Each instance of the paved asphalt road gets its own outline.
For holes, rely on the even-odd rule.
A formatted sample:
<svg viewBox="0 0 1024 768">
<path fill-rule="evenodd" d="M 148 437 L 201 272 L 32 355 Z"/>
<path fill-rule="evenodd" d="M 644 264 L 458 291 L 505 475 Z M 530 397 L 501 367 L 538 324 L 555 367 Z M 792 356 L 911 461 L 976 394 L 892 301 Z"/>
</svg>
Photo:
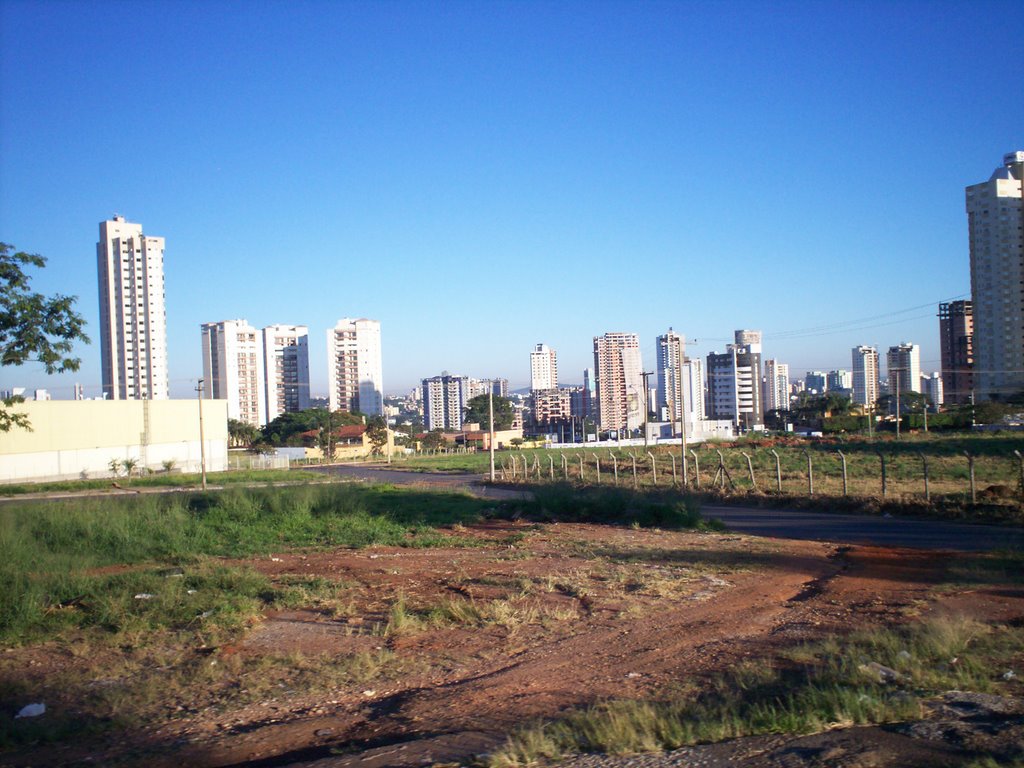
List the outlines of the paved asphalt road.
<svg viewBox="0 0 1024 768">
<path fill-rule="evenodd" d="M 873 544 L 882 546 L 975 551 L 1008 548 L 1024 548 L 1024 529 L 999 526 L 963 524 L 939 521 L 732 506 L 704 505 L 701 511 L 708 517 L 719 519 L 734 531 L 751 535 L 857 544 Z M 317 468 L 325 473 L 394 484 L 414 484 L 440 488 L 462 489 L 487 498 L 507 498 L 520 496 L 522 492 L 508 489 L 487 487 L 477 474 L 430 474 L 356 466 L 336 466 Z"/>
</svg>

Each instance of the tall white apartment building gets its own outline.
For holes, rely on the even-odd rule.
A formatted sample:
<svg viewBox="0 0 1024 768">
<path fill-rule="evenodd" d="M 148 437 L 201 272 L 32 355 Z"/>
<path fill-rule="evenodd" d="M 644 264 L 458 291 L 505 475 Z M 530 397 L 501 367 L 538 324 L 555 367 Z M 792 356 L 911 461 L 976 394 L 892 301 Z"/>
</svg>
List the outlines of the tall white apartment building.
<svg viewBox="0 0 1024 768">
<path fill-rule="evenodd" d="M 531 375 L 531 391 L 556 389 L 558 385 L 556 350 L 550 349 L 546 344 L 536 344 L 534 350 L 530 352 Z"/>
<path fill-rule="evenodd" d="M 163 272 L 164 238 L 143 235 L 141 224 L 127 222 L 124 217 L 115 215 L 112 219 L 100 223 L 97 247 L 102 381 L 104 396 L 109 399 L 168 399 L 168 381 L 164 276 Z"/>
<path fill-rule="evenodd" d="M 360 412 L 369 416 L 381 415 L 383 411 L 382 359 L 381 350 L 381 331 L 379 321 L 362 318 L 358 319 L 342 318 L 334 328 L 327 331 L 329 406 L 332 411 Z"/>
<path fill-rule="evenodd" d="M 900 344 L 889 348 L 886 355 L 887 371 L 890 393 L 901 392 L 921 392 L 920 351 L 919 345 L 904 342 Z"/>
<path fill-rule="evenodd" d="M 642 375 L 643 369 L 638 335 L 634 333 L 611 332 L 594 338 L 594 355 L 596 378 L 597 417 L 602 430 L 636 429 L 642 426 L 645 395 Z"/>
<path fill-rule="evenodd" d="M 852 376 L 853 402 L 870 408 L 874 406 L 879 396 L 879 356 L 876 347 L 862 345 L 852 349 Z"/>
<path fill-rule="evenodd" d="M 1024 244 L 1024 150 L 1005 154 L 1003 161 L 987 181 L 966 187 L 966 207 L 969 231 L 971 285 L 973 305 L 973 363 L 975 370 L 975 391 L 981 399 L 1004 397 L 1024 389 Z"/>
<path fill-rule="evenodd" d="M 204 323 L 201 327 L 204 383 L 204 397 L 228 400 L 228 417 L 259 427 L 264 424 L 266 415 L 262 334 L 243 319 Z"/>
<path fill-rule="evenodd" d="M 310 407 L 310 393 L 308 327 L 278 324 L 263 328 L 262 333 L 264 368 L 265 409 L 264 422 L 268 423 L 284 413 L 305 410 Z"/>
<path fill-rule="evenodd" d="M 670 328 L 667 333 L 656 337 L 656 356 L 657 392 L 656 399 L 657 409 L 659 413 L 664 409 L 667 415 L 668 421 L 679 421 L 683 397 L 681 392 L 682 380 L 682 365 L 685 360 L 685 337 Z"/>
<path fill-rule="evenodd" d="M 683 401 L 688 434 L 694 434 L 697 430 L 697 424 L 705 420 L 705 394 L 703 364 L 701 359 L 686 357 L 682 365 L 681 378 L 683 389 Z"/>
<path fill-rule="evenodd" d="M 789 366 L 774 359 L 764 360 L 764 406 L 766 411 L 777 410 L 790 410 L 790 393 Z"/>
<path fill-rule="evenodd" d="M 422 391 L 424 423 L 428 431 L 439 429 L 450 431 L 462 430 L 463 417 L 469 398 L 470 379 L 465 376 L 456 376 L 445 372 L 438 376 L 422 380 Z"/>
</svg>

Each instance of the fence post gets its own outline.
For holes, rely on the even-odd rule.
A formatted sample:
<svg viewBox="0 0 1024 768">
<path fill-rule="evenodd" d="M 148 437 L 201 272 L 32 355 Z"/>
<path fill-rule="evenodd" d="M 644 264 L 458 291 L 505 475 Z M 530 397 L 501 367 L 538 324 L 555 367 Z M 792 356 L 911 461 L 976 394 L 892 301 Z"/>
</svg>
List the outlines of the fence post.
<svg viewBox="0 0 1024 768">
<path fill-rule="evenodd" d="M 757 490 L 756 482 L 752 465 L 752 461 L 750 455 L 745 452 L 741 452 L 747 461 L 749 477 L 751 484 L 753 490 Z"/>
<path fill-rule="evenodd" d="M 553 482 L 555 478 L 553 457 L 549 454 L 548 456 L 549 460 L 549 480 Z"/>
<path fill-rule="evenodd" d="M 699 460 L 699 459 L 695 451 L 691 448 L 690 453 L 693 457 L 695 466 L 695 486 L 696 490 L 700 490 Z M 684 475 L 684 483 L 687 481 Z"/>
<path fill-rule="evenodd" d="M 514 483 L 517 478 L 517 463 L 514 455 L 510 455 L 511 469 L 512 480 Z"/>
<path fill-rule="evenodd" d="M 599 456 L 594 455 L 596 469 L 597 486 L 601 484 L 601 468 Z"/>
<path fill-rule="evenodd" d="M 725 472 L 724 458 L 721 450 L 715 449 L 719 457 L 719 467 L 717 475 L 719 479 L 719 486 L 720 490 L 724 490 L 726 477 Z"/>
<path fill-rule="evenodd" d="M 670 453 L 671 462 L 672 468 L 672 482 L 673 488 L 677 482 L 675 453 Z"/>
<path fill-rule="evenodd" d="M 653 484 L 657 487 L 657 476 L 656 461 L 654 456 L 649 450 L 647 453 L 651 460 L 652 464 L 652 468 Z"/>
<path fill-rule="evenodd" d="M 628 454 L 631 458 L 632 464 L 633 486 L 635 490 L 637 487 L 636 457 L 632 452 L 631 452 Z"/>
<path fill-rule="evenodd" d="M 1019 464 L 1020 482 L 1020 492 L 1023 499 L 1024 497 L 1024 457 L 1019 450 L 1014 450 L 1013 453 L 1017 456 Z"/>
<path fill-rule="evenodd" d="M 580 468 L 580 483 L 586 482 L 585 481 L 584 458 L 582 454 L 576 454 L 579 460 Z"/>
<path fill-rule="evenodd" d="M 846 458 L 844 454 L 840 449 L 835 452 L 840 456 L 842 465 L 843 493 L 844 497 L 848 495 L 847 466 Z"/>
<path fill-rule="evenodd" d="M 919 454 L 923 464 L 923 469 L 924 487 L 926 502 L 930 502 L 929 473 L 928 461 L 926 455 L 922 452 Z"/>
<path fill-rule="evenodd" d="M 563 472 L 563 477 L 566 482 L 569 478 L 567 462 L 567 457 L 563 452 L 561 455 L 561 460 Z"/>
<path fill-rule="evenodd" d="M 975 476 L 974 459 L 976 458 L 967 451 L 963 451 L 964 455 L 967 457 L 969 465 L 970 490 L 971 494 L 971 503 L 976 505 L 976 491 Z"/>
<path fill-rule="evenodd" d="M 883 499 L 887 494 L 887 482 L 886 463 L 884 455 L 880 452 L 878 452 L 881 464 L 881 486 Z"/>
<path fill-rule="evenodd" d="M 807 459 L 808 475 L 808 493 L 811 498 L 814 494 L 813 477 L 813 468 L 811 455 L 809 451 L 805 450 L 804 452 Z"/>
<path fill-rule="evenodd" d="M 617 457 L 613 454 L 609 453 L 612 461 L 614 478 L 614 485 L 617 486 L 618 482 Z"/>
<path fill-rule="evenodd" d="M 774 455 L 776 466 L 777 492 L 781 493 L 782 491 L 781 468 L 781 464 L 779 455 L 775 449 L 771 449 L 771 453 Z"/>
</svg>

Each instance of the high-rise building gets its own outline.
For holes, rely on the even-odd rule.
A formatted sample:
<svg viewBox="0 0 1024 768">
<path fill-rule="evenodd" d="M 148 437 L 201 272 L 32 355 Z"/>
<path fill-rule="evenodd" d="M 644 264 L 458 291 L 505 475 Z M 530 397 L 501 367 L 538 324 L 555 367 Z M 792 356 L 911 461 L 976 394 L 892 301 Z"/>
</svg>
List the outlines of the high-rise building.
<svg viewBox="0 0 1024 768">
<path fill-rule="evenodd" d="M 97 256 L 99 292 L 102 381 L 104 396 L 109 399 L 167 399 L 168 391 L 165 296 L 163 266 L 165 238 L 144 235 L 140 224 L 128 223 L 123 216 L 116 216 L 100 223 Z"/>
<path fill-rule="evenodd" d="M 379 321 L 362 318 L 358 319 L 342 318 L 334 328 L 327 330 L 329 405 L 331 411 L 359 412 L 368 416 L 382 415 L 383 411 L 382 359 L 381 350 L 381 330 Z"/>
<path fill-rule="evenodd" d="M 495 397 L 503 397 L 507 398 L 509 395 L 508 379 L 504 378 L 496 378 L 490 380 L 491 390 Z"/>
<path fill-rule="evenodd" d="M 572 414 L 579 416 L 593 418 L 596 416 L 597 401 L 596 392 L 596 379 L 593 368 L 584 368 L 583 375 L 582 411 Z"/>
<path fill-rule="evenodd" d="M 657 337 L 656 342 L 657 361 L 656 365 L 657 381 L 657 390 L 656 401 L 658 412 L 665 411 L 667 419 L 672 422 L 678 422 L 682 408 L 682 365 L 685 360 L 685 337 L 670 328 L 668 332 Z"/>
<path fill-rule="evenodd" d="M 973 302 L 962 300 L 939 304 L 939 316 L 942 377 L 945 402 L 959 404 L 969 403 L 974 389 L 973 372 Z"/>
<path fill-rule="evenodd" d="M 688 434 L 694 434 L 697 430 L 697 423 L 705 420 L 705 399 L 703 365 L 701 359 L 686 357 L 682 365 L 681 378 L 683 390 L 682 398 L 685 409 L 685 416 Z"/>
<path fill-rule="evenodd" d="M 555 350 L 551 349 L 544 344 L 537 344 L 530 354 L 531 372 L 531 390 L 549 390 L 558 388 L 557 362 Z"/>
<path fill-rule="evenodd" d="M 789 366 L 774 359 L 764 360 L 764 406 L 766 411 L 777 410 L 790 410 L 790 393 Z"/>
<path fill-rule="evenodd" d="M 264 368 L 265 412 L 264 420 L 268 423 L 284 413 L 305 410 L 310 407 L 308 327 L 277 324 L 265 327 L 262 331 Z"/>
<path fill-rule="evenodd" d="M 741 431 L 763 429 L 763 407 L 761 385 L 761 335 L 760 331 L 736 330 L 735 335 L 736 343 L 728 345 L 726 353 L 710 353 L 707 359 L 709 404 L 709 418 L 713 420 L 732 420 L 735 427 Z"/>
<path fill-rule="evenodd" d="M 1024 150 L 1004 155 L 1003 163 L 987 181 L 966 187 L 966 209 L 968 217 L 973 324 L 974 387 L 980 399 L 1003 398 L 1024 390 L 1024 255 Z"/>
<path fill-rule="evenodd" d="M 259 427 L 265 423 L 266 415 L 262 335 L 244 319 L 217 322 L 206 323 L 201 326 L 202 341 L 204 397 L 215 399 L 228 400 L 228 417 Z"/>
<path fill-rule="evenodd" d="M 481 379 L 470 377 L 468 387 L 468 400 L 478 396 L 490 393 L 497 397 L 508 397 L 508 380 L 503 378 L 485 379 Z"/>
<path fill-rule="evenodd" d="M 810 392 L 817 395 L 822 395 L 827 392 L 828 384 L 827 374 L 822 371 L 808 371 L 805 375 L 804 382 L 806 391 Z"/>
<path fill-rule="evenodd" d="M 852 388 L 852 373 L 841 368 L 837 370 L 829 371 L 826 377 L 826 388 L 828 392 L 839 391 L 846 391 L 847 395 Z"/>
<path fill-rule="evenodd" d="M 890 395 L 898 392 L 920 392 L 921 387 L 920 358 L 920 345 L 905 342 L 889 348 L 886 355 L 886 361 Z"/>
<path fill-rule="evenodd" d="M 926 374 L 921 374 L 921 392 L 928 397 L 931 404 L 936 408 L 944 403 L 944 389 L 943 378 L 940 372 L 934 372 L 930 375 Z"/>
<path fill-rule="evenodd" d="M 596 375 L 596 389 L 597 417 L 602 430 L 638 429 L 642 424 L 645 396 L 641 353 L 637 333 L 610 332 L 594 339 L 594 356 Z"/>
<path fill-rule="evenodd" d="M 862 345 L 852 349 L 852 376 L 853 402 L 869 408 L 873 408 L 880 394 L 879 379 L 879 356 L 876 348 Z"/>
<path fill-rule="evenodd" d="M 439 429 L 450 431 L 462 430 L 463 418 L 469 398 L 470 378 L 463 376 L 456 376 L 445 372 L 438 376 L 422 380 L 422 391 L 424 422 L 428 431 Z"/>
<path fill-rule="evenodd" d="M 531 393 L 534 420 L 537 425 L 547 425 L 553 422 L 564 421 L 569 419 L 571 415 L 571 407 L 572 395 L 571 388 L 560 388 L 556 389 L 536 390 Z"/>
</svg>

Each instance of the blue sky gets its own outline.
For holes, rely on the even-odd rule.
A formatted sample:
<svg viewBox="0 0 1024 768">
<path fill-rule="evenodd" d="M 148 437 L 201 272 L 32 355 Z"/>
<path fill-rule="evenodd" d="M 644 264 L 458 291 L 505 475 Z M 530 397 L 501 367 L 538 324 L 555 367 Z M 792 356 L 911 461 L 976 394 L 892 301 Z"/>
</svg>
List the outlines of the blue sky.
<svg viewBox="0 0 1024 768">
<path fill-rule="evenodd" d="M 646 367 L 653 367 L 655 336 L 670 326 L 699 341 L 692 354 L 721 350 L 737 327 L 764 330 L 764 355 L 790 363 L 792 373 L 849 366 L 852 345 L 918 342 L 925 370 L 939 368 L 936 303 L 970 293 L 963 187 L 986 179 L 1007 151 L 1024 148 L 1024 4 L 1017 2 L 838 3 L 386 2 L 132 3 L 0 2 L 0 240 L 50 258 L 34 282 L 37 290 L 77 295 L 95 343 L 77 349 L 84 362 L 77 374 L 48 377 L 34 365 L 0 370 L 0 385 L 44 386 L 66 398 L 77 380 L 93 395 L 100 387 L 95 247 L 99 222 L 117 212 L 167 240 L 165 262 L 171 392 L 188 397 L 201 370 L 199 323 L 241 317 L 255 324 L 298 323 L 309 325 L 313 392 L 326 392 L 326 329 L 343 316 L 367 316 L 382 322 L 385 389 L 395 393 L 443 370 L 528 384 L 528 352 L 539 341 L 558 350 L 561 381 L 577 383 L 592 360 L 592 337 L 611 330 L 640 333 Z"/>
</svg>

